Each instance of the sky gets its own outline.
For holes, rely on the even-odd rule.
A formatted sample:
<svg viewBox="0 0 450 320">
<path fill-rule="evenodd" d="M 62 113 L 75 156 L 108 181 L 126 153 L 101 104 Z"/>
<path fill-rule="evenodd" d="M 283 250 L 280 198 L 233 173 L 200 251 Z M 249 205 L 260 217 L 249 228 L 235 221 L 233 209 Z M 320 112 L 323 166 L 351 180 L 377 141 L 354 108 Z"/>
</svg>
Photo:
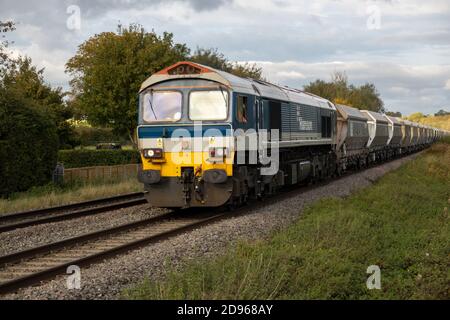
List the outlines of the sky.
<svg viewBox="0 0 450 320">
<path fill-rule="evenodd" d="M 329 0 L 311 1 L 289 0 L 148 0 L 44 0 L 36 1 L 14 0 L 0 0 L 0 21 L 14 20 L 18 29 L 8 37 L 15 42 L 11 48 L 14 55 L 26 55 L 32 58 L 34 63 L 45 70 L 46 80 L 54 86 L 60 86 L 68 90 L 70 77 L 65 71 L 65 64 L 76 52 L 79 45 L 94 35 L 107 31 L 115 31 L 119 22 L 124 25 L 137 23 L 157 33 L 172 32 L 177 43 L 185 43 L 191 48 L 216 48 L 232 61 L 256 63 L 263 68 L 263 76 L 274 83 L 300 88 L 316 79 L 329 80 L 334 71 L 344 71 L 352 84 L 360 85 L 370 81 L 378 88 L 387 110 L 402 112 L 405 116 L 414 112 L 434 113 L 441 109 L 450 110 L 450 1 L 392 0 L 377 1 L 353 0 Z"/>
</svg>

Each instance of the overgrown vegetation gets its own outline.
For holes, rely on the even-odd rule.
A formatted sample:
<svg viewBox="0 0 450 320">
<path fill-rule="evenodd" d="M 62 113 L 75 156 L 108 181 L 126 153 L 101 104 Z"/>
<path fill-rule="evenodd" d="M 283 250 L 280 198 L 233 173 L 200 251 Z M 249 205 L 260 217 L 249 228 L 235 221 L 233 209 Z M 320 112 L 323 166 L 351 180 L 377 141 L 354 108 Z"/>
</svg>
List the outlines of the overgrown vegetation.
<svg viewBox="0 0 450 320">
<path fill-rule="evenodd" d="M 331 198 L 318 202 L 306 210 L 294 225 L 273 235 L 270 240 L 251 243 L 242 243 L 222 256 L 211 260 L 201 259 L 195 262 L 189 262 L 181 273 L 169 268 L 166 279 L 154 282 L 148 280 L 123 294 L 126 298 L 147 299 L 449 299 L 448 273 L 450 238 L 449 214 L 450 198 L 450 139 L 446 142 L 435 145 L 423 155 L 392 173 L 388 174 L 375 184 L 345 199 Z M 370 290 L 366 289 L 367 269 L 371 265 L 378 265 L 381 269 L 381 290 Z"/>
<path fill-rule="evenodd" d="M 140 162 L 140 153 L 135 150 L 92 150 L 82 149 L 80 150 L 60 150 L 58 153 L 58 162 L 63 163 L 65 168 L 76 168 L 98 166 L 109 166 L 127 164 L 135 164 Z"/>
<path fill-rule="evenodd" d="M 26 192 L 12 194 L 8 200 L 4 199 L 0 199 L 0 214 L 16 212 L 49 207 L 91 200 L 105 197 L 142 191 L 142 185 L 135 178 L 119 182 L 115 181 L 108 183 L 101 182 L 85 184 L 81 183 L 75 183 L 59 187 L 52 184 L 32 188 Z"/>
</svg>

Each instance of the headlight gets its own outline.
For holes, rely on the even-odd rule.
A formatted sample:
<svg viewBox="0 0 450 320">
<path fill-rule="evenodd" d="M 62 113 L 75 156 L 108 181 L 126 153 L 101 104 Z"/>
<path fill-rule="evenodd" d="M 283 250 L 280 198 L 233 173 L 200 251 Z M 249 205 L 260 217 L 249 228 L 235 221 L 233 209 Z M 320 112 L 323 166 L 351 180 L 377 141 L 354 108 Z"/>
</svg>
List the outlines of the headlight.
<svg viewBox="0 0 450 320">
<path fill-rule="evenodd" d="M 161 149 L 146 149 L 142 151 L 145 158 L 150 159 L 158 159 L 162 158 L 163 152 L 163 150 Z"/>
<path fill-rule="evenodd" d="M 216 156 L 219 157 L 223 157 L 224 155 L 224 149 L 220 148 L 216 149 Z"/>
</svg>

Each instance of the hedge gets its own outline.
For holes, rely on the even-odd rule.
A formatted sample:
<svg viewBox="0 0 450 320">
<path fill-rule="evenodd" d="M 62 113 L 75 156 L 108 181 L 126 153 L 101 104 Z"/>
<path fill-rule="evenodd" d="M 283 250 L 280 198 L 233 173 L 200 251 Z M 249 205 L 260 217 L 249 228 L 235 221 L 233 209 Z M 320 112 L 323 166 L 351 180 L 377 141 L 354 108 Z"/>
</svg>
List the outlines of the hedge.
<svg viewBox="0 0 450 320">
<path fill-rule="evenodd" d="M 63 163 L 65 168 L 74 168 L 98 166 L 107 166 L 140 163 L 140 155 L 138 151 L 134 150 L 90 150 L 82 149 L 80 150 L 60 150 L 58 153 L 58 162 Z"/>
<path fill-rule="evenodd" d="M 15 192 L 26 191 L 32 187 L 42 185 L 51 181 L 52 173 L 56 165 L 58 145 L 58 139 L 56 125 L 30 101 L 22 97 L 20 93 L 0 88 L 0 196 L 6 196 Z"/>
</svg>

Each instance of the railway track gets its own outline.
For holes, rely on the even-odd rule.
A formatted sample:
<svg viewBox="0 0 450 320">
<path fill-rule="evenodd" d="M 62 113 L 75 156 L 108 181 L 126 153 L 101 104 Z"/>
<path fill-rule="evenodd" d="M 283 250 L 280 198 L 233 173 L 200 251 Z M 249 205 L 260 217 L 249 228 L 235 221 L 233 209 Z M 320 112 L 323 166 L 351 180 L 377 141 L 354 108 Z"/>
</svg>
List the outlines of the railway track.
<svg viewBox="0 0 450 320">
<path fill-rule="evenodd" d="M 2 294 L 16 290 L 22 287 L 30 286 L 39 282 L 57 275 L 65 274 L 67 267 L 72 265 L 83 266 L 142 246 L 157 241 L 167 238 L 222 218 L 230 214 L 224 213 L 207 214 L 203 213 L 182 214 L 179 210 L 170 213 L 136 222 L 75 237 L 0 257 L 0 293 Z"/>
<path fill-rule="evenodd" d="M 138 193 L 134 193 L 94 200 L 78 203 L 49 208 L 35 210 L 4 215 L 0 216 L 0 233 L 12 230 L 40 224 L 72 219 L 84 216 L 92 215 L 100 213 L 138 205 L 147 203 L 144 197 L 144 193 L 140 192 Z"/>
</svg>

